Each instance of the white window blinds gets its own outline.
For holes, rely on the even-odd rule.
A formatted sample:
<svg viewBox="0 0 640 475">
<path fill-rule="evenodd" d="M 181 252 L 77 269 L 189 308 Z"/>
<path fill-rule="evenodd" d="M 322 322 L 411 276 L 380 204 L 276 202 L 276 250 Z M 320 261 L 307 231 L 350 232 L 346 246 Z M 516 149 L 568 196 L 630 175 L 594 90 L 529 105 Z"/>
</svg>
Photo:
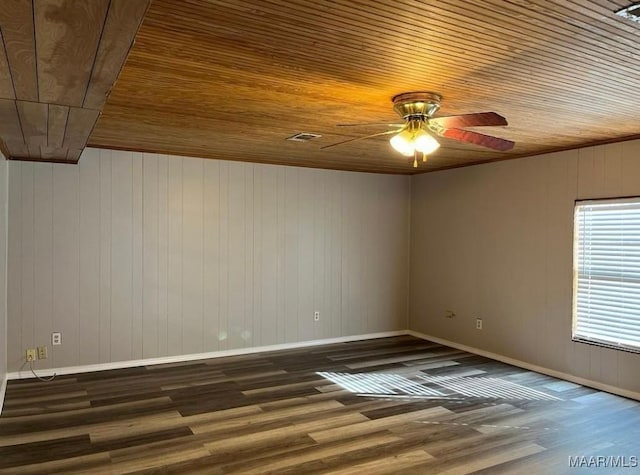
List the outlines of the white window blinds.
<svg viewBox="0 0 640 475">
<path fill-rule="evenodd" d="M 581 341 L 633 351 L 640 351 L 640 198 L 580 201 L 576 203 L 574 219 L 574 279 L 573 340 Z"/>
</svg>

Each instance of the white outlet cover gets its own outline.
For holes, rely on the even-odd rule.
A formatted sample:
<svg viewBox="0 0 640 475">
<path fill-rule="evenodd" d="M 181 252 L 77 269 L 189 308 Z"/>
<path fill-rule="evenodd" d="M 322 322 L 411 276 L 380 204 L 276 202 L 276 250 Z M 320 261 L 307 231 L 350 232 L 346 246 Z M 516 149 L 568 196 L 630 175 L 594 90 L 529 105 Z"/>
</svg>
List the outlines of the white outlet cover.
<svg viewBox="0 0 640 475">
<path fill-rule="evenodd" d="M 52 333 L 52 345 L 61 345 L 61 333 L 59 332 L 56 332 Z"/>
</svg>

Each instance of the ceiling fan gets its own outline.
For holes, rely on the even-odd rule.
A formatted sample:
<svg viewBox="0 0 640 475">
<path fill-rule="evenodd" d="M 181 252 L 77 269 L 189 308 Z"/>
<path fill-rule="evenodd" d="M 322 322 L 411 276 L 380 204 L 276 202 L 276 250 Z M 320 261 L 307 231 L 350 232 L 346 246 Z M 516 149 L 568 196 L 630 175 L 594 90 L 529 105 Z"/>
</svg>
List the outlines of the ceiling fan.
<svg viewBox="0 0 640 475">
<path fill-rule="evenodd" d="M 380 123 L 337 124 L 342 127 L 371 126 L 378 126 L 395 127 L 392 130 L 349 139 L 321 147 L 323 149 L 351 142 L 379 136 L 395 134 L 390 140 L 391 146 L 400 153 L 406 156 L 413 157 L 413 166 L 418 167 L 418 156 L 422 154 L 422 159 L 425 163 L 428 155 L 435 151 L 440 145 L 433 135 L 486 147 L 494 150 L 505 151 L 512 149 L 515 143 L 508 140 L 462 129 L 466 127 L 485 126 L 504 126 L 508 124 L 505 118 L 494 112 L 486 112 L 466 114 L 433 118 L 433 114 L 439 110 L 442 97 L 439 93 L 432 92 L 409 92 L 396 95 L 392 99 L 394 111 L 405 121 L 401 124 Z"/>
</svg>

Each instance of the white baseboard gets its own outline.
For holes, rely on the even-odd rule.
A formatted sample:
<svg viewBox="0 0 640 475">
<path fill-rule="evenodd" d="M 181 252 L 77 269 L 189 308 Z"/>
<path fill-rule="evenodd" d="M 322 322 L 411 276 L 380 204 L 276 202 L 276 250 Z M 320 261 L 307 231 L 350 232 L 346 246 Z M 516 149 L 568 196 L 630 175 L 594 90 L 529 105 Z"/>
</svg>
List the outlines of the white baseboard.
<svg viewBox="0 0 640 475">
<path fill-rule="evenodd" d="M 46 377 L 55 374 L 59 375 L 91 372 L 179 362 L 184 362 L 264 352 L 308 347 L 322 345 L 404 335 L 409 335 L 496 360 L 508 364 L 607 392 L 640 401 L 640 393 L 624 389 L 579 377 L 487 351 L 411 330 L 399 330 L 376 333 L 281 344 L 247 348 L 243 348 L 185 355 L 181 355 L 125 361 L 37 370 L 38 375 Z M 34 377 L 30 371 L 9 372 L 0 385 L 0 414 L 2 409 L 8 380 L 25 379 Z"/>
<path fill-rule="evenodd" d="M 490 352 L 465 345 L 437 337 L 410 330 L 408 330 L 407 334 L 423 339 L 482 356 L 508 364 L 571 382 L 628 398 L 640 401 L 640 393 L 579 377 L 566 373 L 554 370 Z"/>
<path fill-rule="evenodd" d="M 5 376 L 0 383 L 0 414 L 1 416 L 6 391 L 7 383 L 8 379 L 6 374 Z"/>
<path fill-rule="evenodd" d="M 191 361 L 264 352 L 299 348 L 345 342 L 389 337 L 409 334 L 405 329 L 396 331 L 391 331 L 307 341 L 246 348 L 242 348 L 194 354 L 172 356 L 152 358 L 76 366 L 45 369 L 35 369 L 39 376 L 47 377 L 54 374 L 59 375 L 82 373 L 153 365 Z M 29 371 L 10 372 L 5 379 L 12 380 L 33 378 L 33 374 Z"/>
</svg>

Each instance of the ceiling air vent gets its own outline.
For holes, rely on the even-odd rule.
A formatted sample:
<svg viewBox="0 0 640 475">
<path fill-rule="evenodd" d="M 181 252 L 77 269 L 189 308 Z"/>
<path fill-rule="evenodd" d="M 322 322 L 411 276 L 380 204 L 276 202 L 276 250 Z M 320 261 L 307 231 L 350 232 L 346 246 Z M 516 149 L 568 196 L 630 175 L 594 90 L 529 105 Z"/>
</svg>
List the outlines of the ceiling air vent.
<svg viewBox="0 0 640 475">
<path fill-rule="evenodd" d="M 640 3 L 636 3 L 629 6 L 619 10 L 615 12 L 616 15 L 635 22 L 640 23 Z"/>
<path fill-rule="evenodd" d="M 319 134 L 307 133 L 297 133 L 287 138 L 286 140 L 302 142 L 310 141 L 310 140 L 321 137 L 321 135 Z"/>
</svg>

